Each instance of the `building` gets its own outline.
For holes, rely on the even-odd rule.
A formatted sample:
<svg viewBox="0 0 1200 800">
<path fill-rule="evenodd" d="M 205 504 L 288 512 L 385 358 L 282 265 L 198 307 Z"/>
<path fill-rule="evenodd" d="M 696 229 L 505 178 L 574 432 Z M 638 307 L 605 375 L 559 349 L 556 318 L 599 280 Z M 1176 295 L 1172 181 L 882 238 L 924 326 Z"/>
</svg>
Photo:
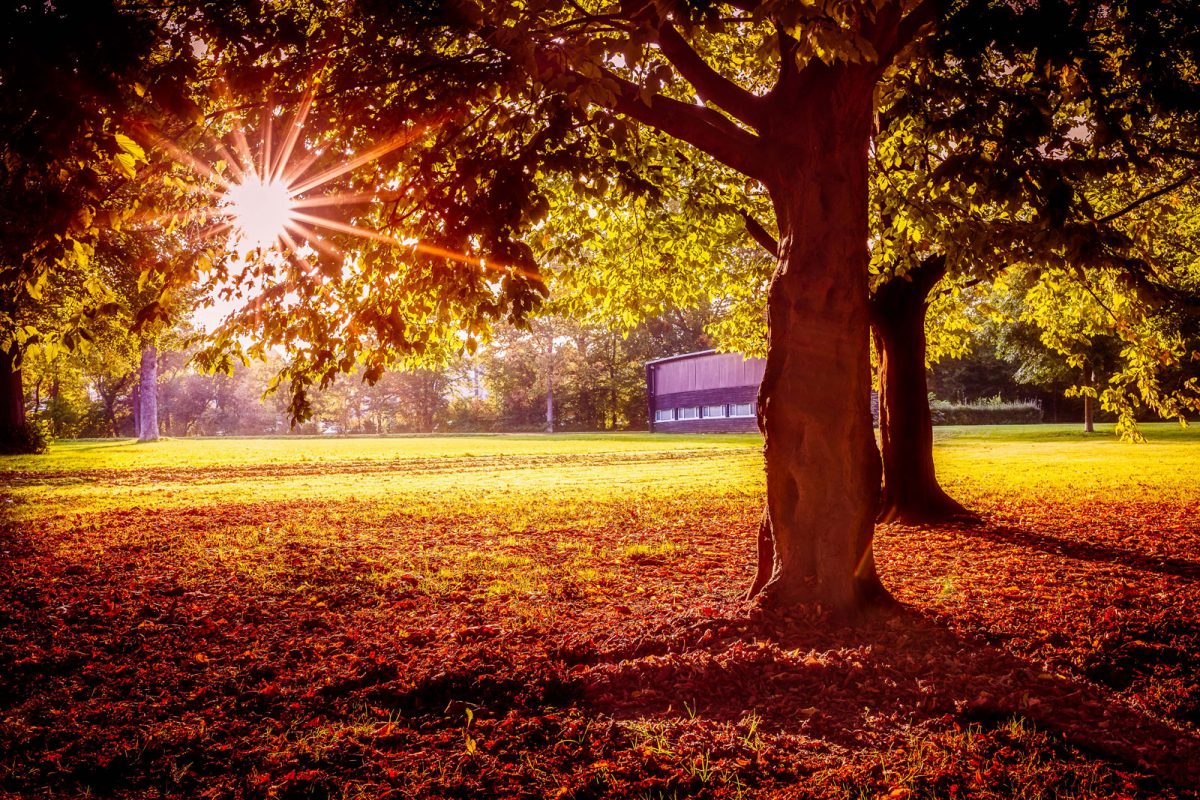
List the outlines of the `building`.
<svg viewBox="0 0 1200 800">
<path fill-rule="evenodd" d="M 649 361 L 646 365 L 649 429 L 653 432 L 703 433 L 712 432 L 757 432 L 756 403 L 758 388 L 764 374 L 765 360 L 760 358 L 747 358 L 735 353 L 721 353 L 709 350 Z"/>
</svg>

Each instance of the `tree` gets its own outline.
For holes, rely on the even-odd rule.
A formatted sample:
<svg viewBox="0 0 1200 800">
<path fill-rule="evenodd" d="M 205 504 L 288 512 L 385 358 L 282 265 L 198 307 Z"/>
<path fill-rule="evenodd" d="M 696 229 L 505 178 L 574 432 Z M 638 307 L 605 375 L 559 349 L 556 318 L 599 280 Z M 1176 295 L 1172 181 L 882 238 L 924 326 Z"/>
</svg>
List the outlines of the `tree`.
<svg viewBox="0 0 1200 800">
<path fill-rule="evenodd" d="M 110 323 L 99 334 L 96 340 L 82 357 L 82 370 L 102 408 L 109 435 L 116 437 L 121 436 L 123 420 L 119 411 L 119 404 L 123 398 L 127 398 L 134 387 L 137 373 L 135 367 L 136 352 L 127 330 Z"/>
<path fill-rule="evenodd" d="M 932 440 L 925 381 L 925 343 L 921 322 L 929 305 L 977 284 L 986 285 L 1010 270 L 1042 269 L 1080 284 L 1098 283 L 1103 296 L 1128 299 L 1126 321 L 1138 316 L 1151 327 L 1162 327 L 1164 314 L 1134 296 L 1140 293 L 1165 294 L 1159 253 L 1152 256 L 1129 235 L 1129 212 L 1158 194 L 1180 188 L 1194 174 L 1193 155 L 1178 148 L 1178 138 L 1197 126 L 1194 93 L 1180 77 L 1195 64 L 1147 44 L 1195 34 L 1195 10 L 1182 4 L 1131 4 L 1120 8 L 1068 3 L 1033 4 L 1020 11 L 1004 4 L 967 3 L 931 42 L 930 58 L 918 68 L 902 72 L 882 92 L 873 163 L 873 309 L 880 368 L 884 478 L 883 517 L 916 522 L 956 515 L 963 509 L 938 486 L 932 460 Z M 1097 325 L 1102 316 L 1102 304 L 1089 310 Z M 945 323 L 925 326 L 926 331 L 946 331 Z M 1145 189 L 1127 196 L 1131 181 Z M 931 278 L 938 269 L 948 276 L 943 282 Z"/>
<path fill-rule="evenodd" d="M 764 184 L 771 198 L 779 230 L 778 267 L 769 289 L 767 364 L 759 401 L 767 470 L 766 548 L 754 588 L 773 604 L 814 603 L 847 610 L 884 594 L 875 571 L 871 540 L 881 472 L 869 411 L 867 159 L 875 85 L 926 22 L 928 6 L 906 15 L 903 5 L 888 3 L 874 13 L 858 8 L 820 8 L 815 27 L 797 15 L 774 18 L 773 50 L 779 54 L 777 79 L 760 95 L 722 75 L 705 61 L 698 19 L 679 12 L 673 18 L 651 10 L 634 19 L 635 33 L 622 43 L 624 56 L 656 76 L 664 69 L 683 78 L 708 106 L 690 104 L 656 92 L 657 78 L 643 85 L 607 70 L 600 46 L 586 64 L 601 74 L 615 111 L 687 142 L 727 166 Z M 536 51 L 553 78 L 578 78 L 581 68 L 557 70 L 551 53 Z M 747 25 L 754 21 L 745 16 L 734 24 Z M 701 44 L 688 43 L 689 31 Z"/>
</svg>

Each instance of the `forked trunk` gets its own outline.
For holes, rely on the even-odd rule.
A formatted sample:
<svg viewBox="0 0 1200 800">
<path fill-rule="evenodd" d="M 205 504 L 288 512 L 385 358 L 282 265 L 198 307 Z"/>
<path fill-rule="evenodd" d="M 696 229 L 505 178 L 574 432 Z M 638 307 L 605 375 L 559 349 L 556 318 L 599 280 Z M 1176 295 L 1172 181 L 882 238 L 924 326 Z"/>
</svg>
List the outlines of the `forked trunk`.
<svg viewBox="0 0 1200 800">
<path fill-rule="evenodd" d="M 752 591 L 770 605 L 806 604 L 837 612 L 851 611 L 886 595 L 877 577 L 871 544 L 880 488 L 880 460 L 870 414 L 867 155 L 873 82 L 865 71 L 833 67 L 769 130 L 777 169 L 768 182 L 780 227 L 779 262 L 768 296 L 769 348 L 759 399 L 759 424 L 765 439 L 767 506 L 761 528 L 759 570 Z"/>
<path fill-rule="evenodd" d="M 153 344 L 142 347 L 139 375 L 139 394 L 138 398 L 139 408 L 137 433 L 139 441 L 154 441 L 159 439 L 157 401 L 157 349 Z"/>
<path fill-rule="evenodd" d="M 9 453 L 24 452 L 28 447 L 27 422 L 21 369 L 14 366 L 15 358 L 11 352 L 0 349 L 0 451 Z"/>
<path fill-rule="evenodd" d="M 966 509 L 946 494 L 937 480 L 933 454 L 933 430 L 928 398 L 925 325 L 929 294 L 946 272 L 945 258 L 939 255 L 929 257 L 917 268 L 905 276 L 895 277 L 878 287 L 871 303 L 873 329 L 879 363 L 879 417 L 884 483 L 878 521 L 888 522 L 897 521 L 911 524 L 937 521 L 968 514 Z"/>
</svg>

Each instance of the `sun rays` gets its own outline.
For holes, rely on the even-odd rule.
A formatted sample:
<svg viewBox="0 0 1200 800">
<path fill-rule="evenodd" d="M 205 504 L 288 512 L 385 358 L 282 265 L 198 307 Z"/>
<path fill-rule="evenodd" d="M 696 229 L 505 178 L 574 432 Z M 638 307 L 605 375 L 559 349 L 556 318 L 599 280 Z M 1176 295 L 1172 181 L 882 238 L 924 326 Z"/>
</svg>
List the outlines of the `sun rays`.
<svg viewBox="0 0 1200 800">
<path fill-rule="evenodd" d="M 359 248 L 369 243 L 395 249 L 397 271 L 406 259 L 421 256 L 448 261 L 490 274 L 489 283 L 514 276 L 540 285 L 544 281 L 537 271 L 420 239 L 413 231 L 374 227 L 366 221 L 378 216 L 381 203 L 403 199 L 404 194 L 393 189 L 375 162 L 407 146 L 432 146 L 429 135 L 454 117 L 450 111 L 411 124 L 405 129 L 364 149 L 350 150 L 308 123 L 314 102 L 311 88 L 284 124 L 272 109 L 264 110 L 259 125 L 247 128 L 244 120 L 229 126 L 223 135 L 207 135 L 192 149 L 161 135 L 154 144 L 196 177 L 186 191 L 193 197 L 192 209 L 142 220 L 172 230 L 184 224 L 196 241 L 209 243 L 232 260 L 260 291 L 276 280 L 294 288 L 309 280 L 324 284 L 343 269 L 359 270 L 353 264 Z M 371 170 L 372 181 L 365 181 L 357 170 Z M 244 288 L 237 293 L 245 299 L 255 292 Z M 286 263 L 292 266 L 286 275 L 281 271 Z"/>
</svg>

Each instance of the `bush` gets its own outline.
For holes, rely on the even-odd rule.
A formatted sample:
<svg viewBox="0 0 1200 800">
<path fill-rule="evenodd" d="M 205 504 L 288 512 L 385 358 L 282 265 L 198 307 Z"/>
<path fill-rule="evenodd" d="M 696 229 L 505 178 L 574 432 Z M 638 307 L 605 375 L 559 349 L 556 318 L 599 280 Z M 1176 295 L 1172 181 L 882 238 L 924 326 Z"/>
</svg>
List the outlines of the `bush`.
<svg viewBox="0 0 1200 800">
<path fill-rule="evenodd" d="M 1042 422 L 1043 414 L 1041 403 L 1035 400 L 1017 401 L 1004 401 L 998 396 L 961 404 L 939 400 L 931 396 L 930 407 L 933 425 L 991 425 L 1014 424 L 1035 424 Z"/>
<path fill-rule="evenodd" d="M 45 452 L 47 445 L 47 437 L 41 425 L 34 423 L 27 423 L 23 427 L 12 429 L 6 428 L 0 429 L 0 454 L 7 455 L 32 454 L 39 454 Z"/>
</svg>

